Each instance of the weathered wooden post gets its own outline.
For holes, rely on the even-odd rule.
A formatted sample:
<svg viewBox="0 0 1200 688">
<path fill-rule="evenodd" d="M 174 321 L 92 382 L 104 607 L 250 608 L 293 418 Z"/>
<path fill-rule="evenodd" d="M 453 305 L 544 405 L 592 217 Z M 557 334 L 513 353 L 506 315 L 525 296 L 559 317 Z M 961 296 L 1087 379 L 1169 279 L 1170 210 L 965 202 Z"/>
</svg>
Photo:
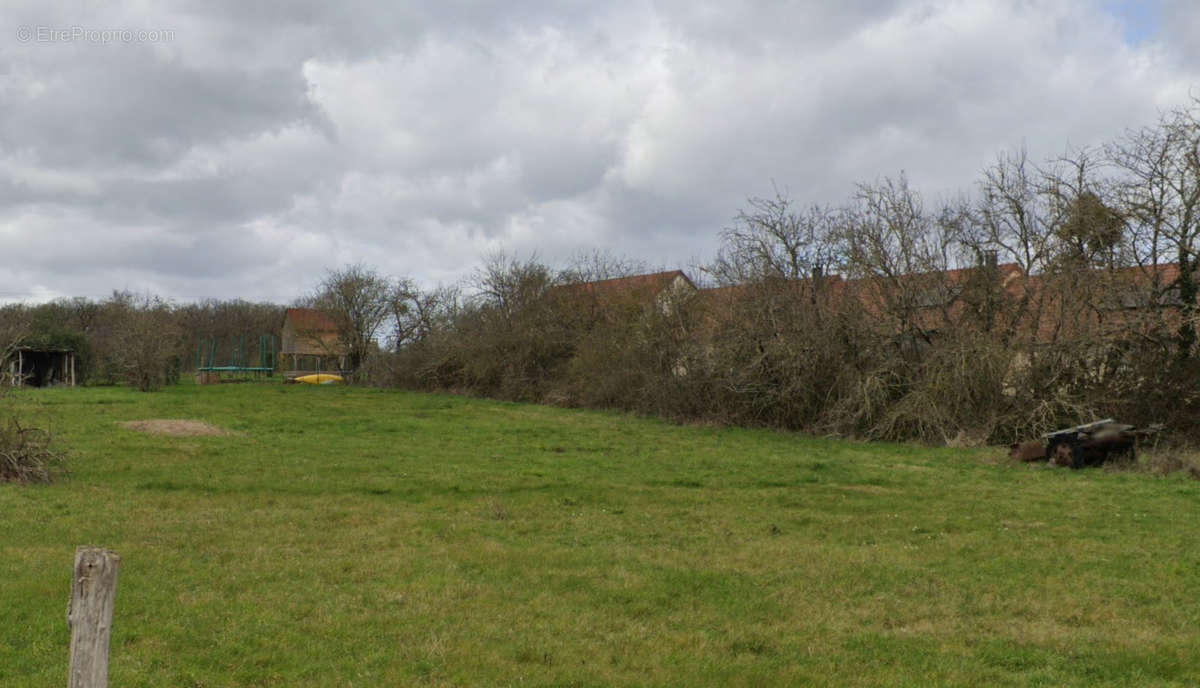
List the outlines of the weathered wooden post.
<svg viewBox="0 0 1200 688">
<path fill-rule="evenodd" d="M 110 637 L 113 616 L 120 556 L 111 551 L 82 545 L 76 552 L 73 579 L 67 619 L 71 631 L 69 688 L 106 688 Z"/>
</svg>

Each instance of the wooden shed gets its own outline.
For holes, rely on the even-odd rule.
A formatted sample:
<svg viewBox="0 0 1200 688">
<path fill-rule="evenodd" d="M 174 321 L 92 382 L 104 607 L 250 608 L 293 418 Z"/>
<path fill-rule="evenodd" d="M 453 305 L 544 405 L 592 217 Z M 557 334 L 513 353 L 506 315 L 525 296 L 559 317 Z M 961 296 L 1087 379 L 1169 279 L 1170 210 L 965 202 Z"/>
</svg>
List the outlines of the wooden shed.
<svg viewBox="0 0 1200 688">
<path fill-rule="evenodd" d="M 58 385 L 76 386 L 76 356 L 72 350 L 63 348 L 43 348 L 22 346 L 15 349 L 3 369 L 11 386 L 25 386 L 44 387 Z"/>
</svg>

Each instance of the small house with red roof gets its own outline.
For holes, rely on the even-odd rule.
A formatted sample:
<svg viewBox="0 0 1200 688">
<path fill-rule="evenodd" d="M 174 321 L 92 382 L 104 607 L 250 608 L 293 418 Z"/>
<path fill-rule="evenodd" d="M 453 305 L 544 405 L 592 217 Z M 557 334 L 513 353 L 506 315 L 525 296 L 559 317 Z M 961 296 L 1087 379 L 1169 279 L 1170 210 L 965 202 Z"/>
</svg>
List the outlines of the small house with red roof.
<svg viewBox="0 0 1200 688">
<path fill-rule="evenodd" d="M 339 371 L 344 369 L 346 354 L 337 325 L 331 316 L 323 310 L 309 308 L 288 308 L 285 314 L 281 330 L 280 364 L 284 373 L 299 372 Z"/>
</svg>

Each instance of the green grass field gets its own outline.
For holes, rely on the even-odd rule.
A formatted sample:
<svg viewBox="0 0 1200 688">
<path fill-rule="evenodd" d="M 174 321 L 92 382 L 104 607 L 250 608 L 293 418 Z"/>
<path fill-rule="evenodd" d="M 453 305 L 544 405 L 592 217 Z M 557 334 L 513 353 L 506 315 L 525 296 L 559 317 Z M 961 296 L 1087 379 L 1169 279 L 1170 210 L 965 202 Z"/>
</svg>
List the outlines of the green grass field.
<svg viewBox="0 0 1200 688">
<path fill-rule="evenodd" d="M 65 686 L 69 643 L 65 612 L 76 545 L 108 546 L 123 555 L 109 674 L 113 687 L 502 685 L 1131 686 L 1200 684 L 1200 482 L 1135 473 L 1054 470 L 1003 463 L 1000 450 L 957 450 L 834 441 L 764 431 L 676 426 L 622 415 L 390 391 L 265 385 L 181 386 L 150 395 L 116 387 L 21 392 L 2 402 L 52 429 L 72 455 L 72 479 L 46 488 L 0 485 L 0 686 Z M 199 419 L 238 432 L 233 436 L 172 438 L 125 430 L 118 422 L 151 418 Z"/>
</svg>

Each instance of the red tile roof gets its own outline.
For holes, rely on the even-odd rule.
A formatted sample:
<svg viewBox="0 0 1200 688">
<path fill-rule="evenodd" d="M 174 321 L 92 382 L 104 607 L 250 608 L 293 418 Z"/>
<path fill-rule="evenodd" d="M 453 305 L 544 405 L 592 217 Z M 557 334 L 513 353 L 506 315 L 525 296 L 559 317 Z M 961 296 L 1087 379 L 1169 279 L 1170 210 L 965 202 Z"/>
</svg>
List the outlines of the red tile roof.
<svg viewBox="0 0 1200 688">
<path fill-rule="evenodd" d="M 599 296 L 616 296 L 645 293 L 651 296 L 656 296 L 669 287 L 680 276 L 694 288 L 695 286 L 682 270 L 673 270 L 647 274 L 622 277 L 596 281 L 562 285 L 554 289 L 560 293 L 575 294 L 591 294 Z"/>
<path fill-rule="evenodd" d="M 1169 325 L 1179 320 L 1176 295 L 1172 301 L 1170 288 L 1180 276 L 1177 263 L 1051 275 L 1026 275 L 1015 262 L 996 266 L 998 285 L 1010 306 L 1022 306 L 1017 310 L 1001 307 L 996 328 L 1012 328 L 1025 342 L 1043 343 L 1092 332 L 1100 336 L 1123 335 L 1154 324 L 1154 318 L 1165 318 Z M 896 326 L 937 330 L 960 325 L 972 306 L 965 290 L 972 276 L 980 274 L 978 267 L 897 276 L 844 279 L 834 274 L 823 277 L 823 290 L 817 290 L 811 278 L 779 282 L 801 293 L 824 294 L 823 303 L 835 312 L 857 312 L 884 322 L 900 316 L 904 321 Z M 759 298 L 758 285 L 736 285 L 703 290 L 704 301 L 713 315 L 723 309 L 728 317 L 737 318 L 748 300 Z M 1071 290 L 1070 280 L 1078 278 L 1094 288 L 1110 290 L 1104 297 L 1111 303 L 1098 311 L 1093 297 L 1076 303 L 1062 289 Z"/>
<path fill-rule="evenodd" d="M 290 321 L 294 329 L 298 332 L 307 332 L 322 333 L 337 332 L 337 325 L 327 313 L 319 309 L 305 308 L 288 308 L 285 314 L 285 322 Z"/>
</svg>

